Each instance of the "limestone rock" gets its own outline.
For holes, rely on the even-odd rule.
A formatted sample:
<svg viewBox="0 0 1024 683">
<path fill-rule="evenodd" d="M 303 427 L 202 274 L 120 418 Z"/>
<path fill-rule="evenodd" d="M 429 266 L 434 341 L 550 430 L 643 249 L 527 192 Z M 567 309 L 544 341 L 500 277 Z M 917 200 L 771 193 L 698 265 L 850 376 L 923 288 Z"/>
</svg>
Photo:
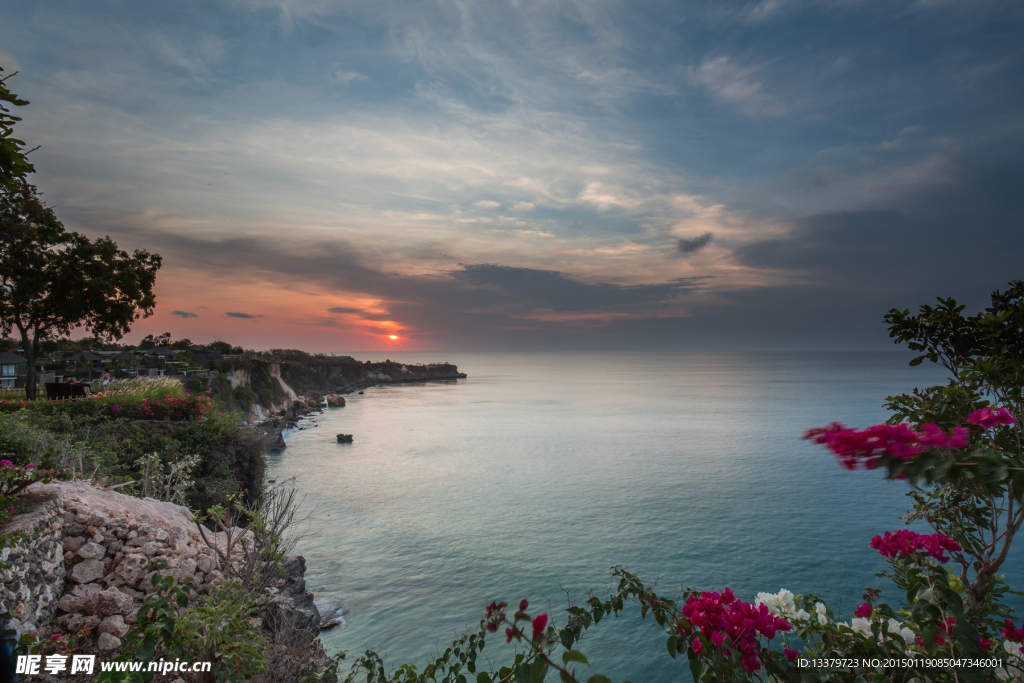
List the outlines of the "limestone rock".
<svg viewBox="0 0 1024 683">
<path fill-rule="evenodd" d="M 216 560 L 208 555 L 204 554 L 196 559 L 197 568 L 205 574 L 207 574 L 219 568 L 219 566 Z"/>
<path fill-rule="evenodd" d="M 58 608 L 65 612 L 71 613 L 84 612 L 91 604 L 93 599 L 87 596 L 76 596 L 68 592 L 58 600 Z"/>
<path fill-rule="evenodd" d="M 346 405 L 345 398 L 339 395 L 335 394 L 331 394 L 326 397 L 327 406 L 332 407 L 342 407 Z"/>
<path fill-rule="evenodd" d="M 73 553 L 77 552 L 85 542 L 84 538 L 77 536 L 65 536 L 62 540 L 63 546 L 66 551 Z"/>
<path fill-rule="evenodd" d="M 122 641 L 117 637 L 109 633 L 101 633 L 96 644 L 101 652 L 107 652 L 119 649 L 122 647 Z"/>
<path fill-rule="evenodd" d="M 98 579 L 104 575 L 104 567 L 103 563 L 95 559 L 87 559 L 74 566 L 68 574 L 68 578 L 72 581 L 78 583 L 89 583 Z"/>
<path fill-rule="evenodd" d="M 95 613 L 101 617 L 111 616 L 117 614 L 122 615 L 132 613 L 134 604 L 131 597 L 114 588 L 110 588 L 100 593 L 97 597 L 95 607 Z"/>
<path fill-rule="evenodd" d="M 115 614 L 104 619 L 100 624 L 98 630 L 100 634 L 108 633 L 119 639 L 123 639 L 127 635 L 129 628 L 120 614 Z"/>
<path fill-rule="evenodd" d="M 90 542 L 83 545 L 77 552 L 77 556 L 85 560 L 101 560 L 107 552 L 104 546 L 94 542 Z"/>
<path fill-rule="evenodd" d="M 134 588 L 146 574 L 146 569 L 148 565 L 148 560 L 144 555 L 138 554 L 132 554 L 125 557 L 115 570 L 112 575 L 115 581 L 115 585 L 118 584 Z"/>
</svg>

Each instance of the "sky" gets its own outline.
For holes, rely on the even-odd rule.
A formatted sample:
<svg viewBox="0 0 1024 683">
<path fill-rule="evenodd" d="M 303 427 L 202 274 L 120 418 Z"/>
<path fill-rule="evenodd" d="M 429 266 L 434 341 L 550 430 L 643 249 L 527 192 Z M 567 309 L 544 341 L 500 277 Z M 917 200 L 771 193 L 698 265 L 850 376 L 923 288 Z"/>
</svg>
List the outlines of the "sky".
<svg viewBox="0 0 1024 683">
<path fill-rule="evenodd" d="M 164 332 L 199 343 L 220 339 L 249 348 L 300 348 L 305 350 L 522 351 L 894 348 L 882 320 L 884 313 L 952 296 L 976 312 L 991 292 L 1024 275 L 1024 5 L 998 0 L 753 0 L 749 1 L 459 0 L 180 0 L 172 2 L 9 0 L 0 27 L 0 62 L 12 90 L 32 103 L 18 110 L 17 136 L 33 146 L 34 181 L 67 228 L 162 255 L 155 314 L 136 323 L 127 341 Z"/>
</svg>

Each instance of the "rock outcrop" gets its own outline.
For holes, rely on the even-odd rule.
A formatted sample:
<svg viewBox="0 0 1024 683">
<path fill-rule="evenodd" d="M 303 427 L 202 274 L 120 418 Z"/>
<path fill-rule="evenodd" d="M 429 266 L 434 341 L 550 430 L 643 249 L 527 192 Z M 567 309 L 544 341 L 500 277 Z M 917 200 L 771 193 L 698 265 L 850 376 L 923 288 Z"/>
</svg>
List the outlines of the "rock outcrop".
<svg viewBox="0 0 1024 683">
<path fill-rule="evenodd" d="M 47 485 L 37 484 L 29 488 L 30 495 L 43 502 L 32 515 L 21 515 L 12 520 L 41 533 L 29 548 L 4 550 L 12 565 L 3 573 L 3 606 L 11 623 L 21 631 L 76 633 L 89 628 L 89 638 L 79 649 L 109 655 L 119 652 L 145 596 L 152 591 L 151 576 L 174 576 L 176 583 L 191 577 L 197 593 L 203 593 L 224 579 L 224 569 L 215 551 L 202 539 L 187 508 L 151 499 L 141 499 L 93 487 L 81 482 L 57 482 Z M 304 581 L 305 563 L 301 556 L 287 558 L 266 602 L 266 627 L 276 643 L 276 627 L 293 639 L 295 631 L 302 632 L 305 644 L 322 653 L 318 640 L 320 617 Z M 223 550 L 224 535 L 206 532 L 207 539 Z M 154 559 L 165 568 L 154 569 Z"/>
</svg>

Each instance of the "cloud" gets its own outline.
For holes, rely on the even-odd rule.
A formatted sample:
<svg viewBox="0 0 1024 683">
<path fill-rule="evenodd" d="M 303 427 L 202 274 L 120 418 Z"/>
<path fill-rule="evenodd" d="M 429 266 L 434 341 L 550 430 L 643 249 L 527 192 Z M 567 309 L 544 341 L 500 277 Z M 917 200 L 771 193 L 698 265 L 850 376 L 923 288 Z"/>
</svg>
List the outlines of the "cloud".
<svg viewBox="0 0 1024 683">
<path fill-rule="evenodd" d="M 938 295 L 966 292 L 978 297 L 1020 276 L 1019 254 L 1024 252 L 1024 234 L 1018 229 L 1024 210 L 1016 180 L 1024 175 L 1024 162 L 993 163 L 970 158 L 949 158 L 944 176 L 929 183 L 908 186 L 894 195 L 883 194 L 856 208 L 815 213 L 798 220 L 791 234 L 742 246 L 734 252 L 740 263 L 759 269 L 776 269 L 802 275 L 806 282 L 889 293 L 895 306 L 905 296 L 925 300 Z"/>
<path fill-rule="evenodd" d="M 680 254 L 684 254 L 693 253 L 699 251 L 705 247 L 711 242 L 713 235 L 711 232 L 707 232 L 695 238 L 680 238 L 677 242 L 677 249 Z"/>
<path fill-rule="evenodd" d="M 12 73 L 20 71 L 20 64 L 14 57 L 0 49 L 0 69 L 2 69 L 2 73 L 0 77 L 5 77 L 10 76 Z M 17 93 L 17 85 L 14 81 L 6 83 L 8 87 L 14 89 Z"/>
<path fill-rule="evenodd" d="M 191 318 L 196 318 L 200 317 L 196 314 L 191 312 L 176 310 L 172 311 L 172 315 L 178 316 L 184 319 Z"/>
<path fill-rule="evenodd" d="M 474 203 L 473 206 L 482 209 L 493 209 L 500 208 L 501 204 L 499 202 L 490 200 L 482 200 Z"/>
<path fill-rule="evenodd" d="M 347 71 L 343 69 L 336 69 L 331 75 L 331 80 L 336 83 L 344 85 L 352 82 L 353 81 L 365 81 L 369 80 L 367 76 L 355 72 Z"/>
<path fill-rule="evenodd" d="M 879 145 L 881 149 L 886 150 L 898 149 L 906 145 L 910 137 L 921 130 L 921 126 L 915 126 L 907 126 L 901 130 L 897 138 L 890 140 L 885 140 Z"/>
<path fill-rule="evenodd" d="M 515 211 L 530 211 L 535 208 L 535 204 L 530 202 L 524 201 L 519 201 L 510 205 L 510 210 Z"/>
<path fill-rule="evenodd" d="M 264 316 L 260 314 L 250 314 L 242 312 L 226 312 L 225 315 L 233 318 L 248 319 L 263 318 Z"/>
<path fill-rule="evenodd" d="M 692 81 L 701 85 L 716 99 L 720 102 L 734 106 L 745 114 L 753 116 L 777 116 L 786 112 L 786 106 L 764 91 L 764 81 L 756 78 L 761 69 L 757 67 L 739 65 L 725 55 L 711 59 L 706 59 L 695 69 L 691 68 L 689 74 Z"/>
<path fill-rule="evenodd" d="M 508 296 L 525 299 L 545 306 L 556 312 L 576 312 L 640 306 L 668 302 L 682 294 L 698 287 L 707 278 L 701 277 L 682 278 L 668 283 L 628 286 L 611 283 L 587 284 L 568 278 L 562 272 L 489 264 L 465 265 L 462 270 L 451 272 L 452 278 L 481 287 L 495 287 Z"/>
</svg>

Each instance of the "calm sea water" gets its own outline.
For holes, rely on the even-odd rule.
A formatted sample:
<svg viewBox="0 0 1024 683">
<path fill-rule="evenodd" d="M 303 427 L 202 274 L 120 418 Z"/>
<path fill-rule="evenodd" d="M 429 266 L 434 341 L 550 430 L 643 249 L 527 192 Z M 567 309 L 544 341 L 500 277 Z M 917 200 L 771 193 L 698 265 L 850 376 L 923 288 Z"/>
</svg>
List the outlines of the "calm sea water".
<svg viewBox="0 0 1024 683">
<path fill-rule="evenodd" d="M 371 388 L 286 435 L 287 449 L 271 456 L 271 477 L 297 480 L 315 534 L 297 548 L 307 558 L 307 581 L 322 611 L 341 610 L 345 624 L 321 636 L 329 649 L 378 649 L 391 664 L 424 663 L 463 629 L 475 627 L 485 605 L 495 599 L 550 607 L 559 624 L 568 589 L 578 602 L 611 586 L 609 567 L 619 563 L 670 590 L 684 584 L 705 589 L 729 587 L 749 602 L 758 591 L 815 592 L 849 616 L 867 586 L 883 588 L 894 603 L 898 593 L 874 574 L 885 565 L 867 543 L 874 534 L 902 527 L 898 517 L 909 508 L 905 484 L 883 480 L 877 472 L 844 472 L 822 448 L 799 440 L 804 430 L 836 420 L 858 427 L 885 420 L 884 397 L 945 381 L 935 366 L 908 367 L 910 355 L 899 352 L 778 352 L 770 353 L 388 355 L 402 362 L 451 361 L 470 376 L 466 380 Z M 658 627 L 631 608 L 628 615 L 599 625 L 582 647 L 598 672 L 635 681 L 691 680 L 685 662 L 669 659 Z M 484 653 L 505 664 L 510 650 L 499 638 Z M 353 444 L 336 444 L 339 431 L 355 435 Z"/>
</svg>

